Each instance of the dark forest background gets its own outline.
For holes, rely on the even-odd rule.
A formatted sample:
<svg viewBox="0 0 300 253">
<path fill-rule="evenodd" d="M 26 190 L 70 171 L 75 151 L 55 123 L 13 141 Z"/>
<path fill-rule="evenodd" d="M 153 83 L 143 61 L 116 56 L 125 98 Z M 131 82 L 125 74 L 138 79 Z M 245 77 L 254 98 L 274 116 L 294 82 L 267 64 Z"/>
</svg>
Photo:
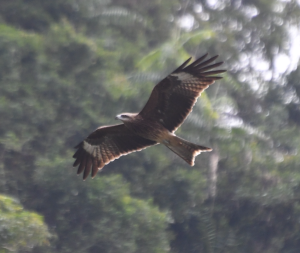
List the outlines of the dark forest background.
<svg viewBox="0 0 300 253">
<path fill-rule="evenodd" d="M 300 14 L 299 1 L 261 0 L 175 0 L 171 1 L 101 0 L 0 0 L 0 252 L 121 253 L 232 253 L 236 252 L 295 253 L 300 251 L 300 158 L 298 154 L 300 146 L 300 70 L 297 66 L 300 52 Z M 124 111 L 135 112 L 142 108 L 155 84 L 190 56 L 197 57 L 207 52 L 211 56 L 218 54 L 228 72 L 224 74 L 224 78 L 213 85 L 201 95 L 190 116 L 176 134 L 191 141 L 214 148 L 214 152 L 198 155 L 195 167 L 190 167 L 163 146 L 156 146 L 121 158 L 106 166 L 93 180 L 89 178 L 83 182 L 72 167 L 74 146 L 100 125 L 115 124 L 114 116 Z"/>
</svg>

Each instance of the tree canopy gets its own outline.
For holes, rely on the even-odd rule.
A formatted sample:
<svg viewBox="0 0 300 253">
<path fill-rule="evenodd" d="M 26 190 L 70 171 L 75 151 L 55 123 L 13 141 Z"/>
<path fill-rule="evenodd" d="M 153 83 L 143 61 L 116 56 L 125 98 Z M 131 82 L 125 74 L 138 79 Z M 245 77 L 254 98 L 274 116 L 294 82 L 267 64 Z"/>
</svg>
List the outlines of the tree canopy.
<svg viewBox="0 0 300 253">
<path fill-rule="evenodd" d="M 299 199 L 300 189 L 299 127 L 300 123 L 299 53 L 295 43 L 299 37 L 300 6 L 297 0 L 284 1 L 234 0 L 211 1 L 205 0 L 185 1 L 81 0 L 20 0 L 10 1 L 0 0 L 0 194 L 0 252 L 48 252 L 161 253 L 165 252 L 180 253 L 272 252 L 285 253 L 296 252 L 300 247 Z M 197 57 L 207 52 L 211 55 L 219 54 L 227 70 L 223 79 L 206 90 L 196 104 L 191 114 L 177 133 L 188 140 L 213 148 L 213 152 L 199 155 L 191 168 L 165 148 L 158 146 L 123 157 L 104 167 L 95 179 L 83 182 L 72 167 L 73 147 L 98 126 L 114 124 L 114 116 L 124 111 L 137 112 L 141 110 L 155 84 L 190 56 Z"/>
</svg>

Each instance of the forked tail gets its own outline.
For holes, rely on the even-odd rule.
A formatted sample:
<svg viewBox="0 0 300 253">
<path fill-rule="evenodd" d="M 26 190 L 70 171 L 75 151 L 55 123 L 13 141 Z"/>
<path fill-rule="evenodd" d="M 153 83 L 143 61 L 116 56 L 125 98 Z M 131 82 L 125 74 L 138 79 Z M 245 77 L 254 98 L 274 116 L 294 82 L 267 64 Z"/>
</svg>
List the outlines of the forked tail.
<svg viewBox="0 0 300 253">
<path fill-rule="evenodd" d="M 162 143 L 166 146 L 180 157 L 189 164 L 189 165 L 194 166 L 194 161 L 196 156 L 200 154 L 201 152 L 205 152 L 212 151 L 212 149 L 207 147 L 201 146 L 187 141 L 176 136 L 172 136 L 169 141 Z"/>
</svg>

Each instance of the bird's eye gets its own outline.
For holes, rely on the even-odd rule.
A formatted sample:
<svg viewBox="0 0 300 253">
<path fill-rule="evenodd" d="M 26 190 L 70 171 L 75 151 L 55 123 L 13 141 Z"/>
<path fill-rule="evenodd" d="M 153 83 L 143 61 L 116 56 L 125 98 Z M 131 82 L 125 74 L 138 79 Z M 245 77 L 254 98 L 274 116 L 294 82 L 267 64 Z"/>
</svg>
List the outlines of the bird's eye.
<svg viewBox="0 0 300 253">
<path fill-rule="evenodd" d="M 122 118 L 129 118 L 129 116 L 125 115 L 121 115 Z"/>
</svg>

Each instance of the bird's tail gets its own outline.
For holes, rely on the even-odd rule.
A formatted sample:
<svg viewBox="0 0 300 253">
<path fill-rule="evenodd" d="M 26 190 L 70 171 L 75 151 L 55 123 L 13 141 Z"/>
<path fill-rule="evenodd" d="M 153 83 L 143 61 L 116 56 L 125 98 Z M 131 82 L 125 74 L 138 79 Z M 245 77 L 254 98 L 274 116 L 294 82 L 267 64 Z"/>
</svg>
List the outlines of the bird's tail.
<svg viewBox="0 0 300 253">
<path fill-rule="evenodd" d="M 194 161 L 196 156 L 200 154 L 201 152 L 205 152 L 212 151 L 212 149 L 207 147 L 202 146 L 189 142 L 174 135 L 168 141 L 163 143 L 166 146 L 180 157 L 189 164 L 189 165 L 194 166 Z"/>
</svg>

